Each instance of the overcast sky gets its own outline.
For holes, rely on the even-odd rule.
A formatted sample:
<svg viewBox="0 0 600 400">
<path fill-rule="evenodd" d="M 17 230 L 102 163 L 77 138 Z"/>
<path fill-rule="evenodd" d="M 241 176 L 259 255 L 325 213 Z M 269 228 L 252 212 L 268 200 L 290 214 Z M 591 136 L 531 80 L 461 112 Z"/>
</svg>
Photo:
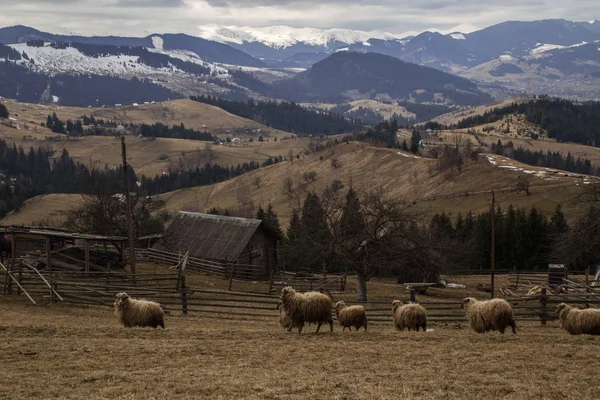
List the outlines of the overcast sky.
<svg viewBox="0 0 600 400">
<path fill-rule="evenodd" d="M 600 19 L 600 5 L 598 0 L 548 0 L 434 0 L 430 1 L 412 0 L 327 0 L 323 1 L 305 0 L 240 0 L 56 0 L 49 1 L 27 0 L 0 0 L 0 27 L 20 24 L 55 33 L 71 32 L 86 35 L 107 34 L 141 36 L 151 33 L 179 32 L 195 34 L 199 25 L 210 24 L 260 26 L 287 25 L 295 27 L 344 28 L 367 30 L 381 30 L 396 34 L 420 32 L 431 28 L 443 31 L 449 31 L 456 27 L 465 33 L 507 20 L 533 20 L 551 18 L 561 18 L 580 21 Z"/>
</svg>

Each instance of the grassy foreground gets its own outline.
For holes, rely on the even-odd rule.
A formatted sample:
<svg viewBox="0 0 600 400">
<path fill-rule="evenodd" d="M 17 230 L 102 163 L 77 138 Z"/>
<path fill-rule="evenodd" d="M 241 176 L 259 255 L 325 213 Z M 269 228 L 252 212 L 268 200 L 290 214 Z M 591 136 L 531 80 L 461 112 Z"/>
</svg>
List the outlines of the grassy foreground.
<svg viewBox="0 0 600 400">
<path fill-rule="evenodd" d="M 343 332 L 336 326 L 332 335 L 326 331 L 315 335 L 313 325 L 302 335 L 283 331 L 275 320 L 245 321 L 211 319 L 200 316 L 171 315 L 166 318 L 166 330 L 126 329 L 119 326 L 110 309 L 62 306 L 28 306 L 23 298 L 0 297 L 0 363 L 4 368 L 0 377 L 0 399 L 196 399 L 200 398 L 291 399 L 317 398 L 340 399 L 377 399 L 400 398 L 425 399 L 529 399 L 533 398 L 560 399 L 597 398 L 597 377 L 594 372 L 600 367 L 597 351 L 600 339 L 587 336 L 570 336 L 551 323 L 544 327 L 536 323 L 520 323 L 518 335 L 474 334 L 463 324 L 433 325 L 427 333 L 395 332 L 391 324 L 373 325 L 368 332 Z"/>
</svg>

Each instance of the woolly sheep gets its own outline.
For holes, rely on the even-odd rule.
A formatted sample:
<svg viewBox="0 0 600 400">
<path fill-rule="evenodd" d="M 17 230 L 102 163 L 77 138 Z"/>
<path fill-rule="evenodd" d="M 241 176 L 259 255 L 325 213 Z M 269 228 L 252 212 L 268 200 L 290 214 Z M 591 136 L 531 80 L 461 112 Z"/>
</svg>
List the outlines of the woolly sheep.
<svg viewBox="0 0 600 400">
<path fill-rule="evenodd" d="M 326 322 L 330 324 L 330 331 L 333 331 L 333 320 L 331 312 L 332 308 L 332 302 L 331 298 L 324 294 L 316 292 L 297 293 L 293 288 L 288 286 L 282 289 L 281 300 L 286 315 L 290 317 L 292 322 L 293 327 L 297 327 L 300 334 L 305 323 L 317 323 L 316 333 L 318 333 L 322 323 Z"/>
<path fill-rule="evenodd" d="M 367 331 L 367 319 L 365 310 L 363 306 L 359 305 L 347 306 L 344 301 L 338 301 L 335 306 L 335 310 L 337 318 L 341 326 L 343 326 L 343 332 L 347 327 L 351 331 L 353 326 L 355 327 L 358 332 L 360 327 L 364 327 L 365 331 Z"/>
<path fill-rule="evenodd" d="M 122 324 L 126 327 L 140 326 L 143 327 L 150 326 L 154 328 L 161 326 L 164 330 L 164 313 L 159 303 L 145 300 L 139 300 L 131 298 L 128 294 L 123 292 L 116 295 L 116 299 L 114 303 L 115 313 Z"/>
<path fill-rule="evenodd" d="M 564 303 L 560 303 L 557 307 L 556 311 L 558 312 L 561 327 L 569 333 L 573 335 L 585 334 L 596 335 L 600 335 L 600 309 L 581 309 L 573 307 Z"/>
<path fill-rule="evenodd" d="M 479 301 L 473 297 L 464 298 L 461 308 L 465 309 L 469 319 L 471 328 L 478 333 L 486 333 L 490 331 L 499 331 L 503 334 L 509 325 L 512 329 L 513 334 L 516 334 L 516 327 L 513 315 L 513 311 L 511 306 L 505 299 L 495 299 L 483 301 Z"/>
<path fill-rule="evenodd" d="M 409 331 L 414 330 L 418 332 L 420 328 L 425 332 L 427 324 L 427 314 L 425 308 L 418 304 L 414 303 L 404 304 L 398 300 L 394 300 L 392 303 L 392 313 L 396 330 L 403 331 L 406 327 Z"/>
</svg>

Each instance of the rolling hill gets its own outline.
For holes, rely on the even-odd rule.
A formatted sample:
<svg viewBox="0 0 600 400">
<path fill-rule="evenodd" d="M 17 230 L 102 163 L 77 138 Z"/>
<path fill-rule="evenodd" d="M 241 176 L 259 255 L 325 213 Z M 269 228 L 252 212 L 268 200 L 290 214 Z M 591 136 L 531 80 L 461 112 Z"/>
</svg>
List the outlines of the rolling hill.
<svg viewBox="0 0 600 400">
<path fill-rule="evenodd" d="M 418 102 L 436 101 L 441 102 L 451 102 L 457 104 L 480 104 L 490 100 L 489 96 L 481 92 L 474 83 L 462 78 L 430 68 L 408 63 L 393 57 L 374 53 L 360 53 L 340 51 L 317 63 L 310 69 L 284 81 L 279 82 L 275 85 L 286 97 L 298 101 L 306 101 L 341 102 L 345 99 L 367 99 L 375 97 L 396 100 L 410 100 Z"/>
<path fill-rule="evenodd" d="M 254 138 L 254 142 L 236 146 L 219 146 L 212 143 L 194 140 L 159 138 L 153 140 L 149 138 L 140 139 L 133 135 L 127 137 L 129 162 L 139 175 L 153 176 L 169 169 L 184 168 L 193 168 L 204 165 L 209 158 L 213 163 L 225 166 L 231 166 L 250 161 L 262 162 L 271 157 L 286 156 L 290 150 L 298 152 L 307 146 L 307 142 L 300 139 L 274 140 L 292 137 L 289 133 L 272 129 L 252 121 L 231 114 L 217 107 L 189 100 L 178 100 L 161 103 L 125 107 L 86 108 L 51 106 L 13 102 L 6 103 L 13 119 L 12 123 L 20 128 L 16 130 L 0 123 L 0 139 L 26 148 L 49 147 L 56 151 L 56 156 L 60 156 L 63 148 L 77 161 L 94 168 L 115 167 L 121 164 L 120 141 L 111 136 L 87 136 L 76 138 L 68 138 L 64 135 L 55 134 L 39 124 L 46 121 L 47 116 L 55 112 L 63 121 L 80 119 L 82 115 L 93 115 L 96 119 L 114 120 L 122 124 L 151 124 L 159 122 L 169 125 L 184 123 L 187 127 L 210 132 L 217 135 L 244 138 Z M 265 142 L 257 142 L 260 135 L 265 138 Z"/>
<path fill-rule="evenodd" d="M 376 148 L 360 143 L 340 144 L 331 149 L 302 157 L 293 163 L 285 162 L 262 168 L 228 181 L 213 185 L 176 191 L 157 196 L 165 202 L 164 211 L 172 213 L 182 210 L 204 212 L 212 207 L 234 210 L 272 203 L 285 226 L 290 217 L 291 207 L 310 190 L 321 191 L 336 179 L 361 191 L 381 186 L 390 195 L 409 202 L 412 208 L 425 221 L 434 213 L 443 211 L 455 213 L 472 211 L 477 212 L 483 211 L 489 207 L 490 190 L 495 190 L 498 204 L 505 210 L 509 204 L 522 207 L 535 206 L 544 213 L 550 214 L 557 204 L 561 203 L 567 216 L 571 218 L 578 214 L 578 208 L 570 202 L 588 178 L 574 174 L 555 174 L 545 169 L 526 166 L 496 155 L 482 155 L 477 162 L 467 162 L 462 173 L 451 179 L 435 169 L 436 160 L 421 158 L 413 158 L 398 150 Z M 60 217 L 53 198 L 48 196 L 32 199 L 20 212 L 9 215 L 3 222 L 17 221 L 24 223 L 44 216 L 40 211 L 48 207 L 48 213 Z M 531 196 L 514 191 L 518 175 L 525 174 L 531 177 Z M 282 181 L 288 176 L 293 180 L 294 194 L 291 198 L 284 194 Z M 308 184 L 302 177 L 303 173 L 315 170 L 318 179 Z M 331 162 L 333 158 L 337 159 L 340 166 L 333 169 Z M 253 184 L 260 177 L 260 186 Z M 65 209 L 73 203 L 64 202 Z"/>
</svg>

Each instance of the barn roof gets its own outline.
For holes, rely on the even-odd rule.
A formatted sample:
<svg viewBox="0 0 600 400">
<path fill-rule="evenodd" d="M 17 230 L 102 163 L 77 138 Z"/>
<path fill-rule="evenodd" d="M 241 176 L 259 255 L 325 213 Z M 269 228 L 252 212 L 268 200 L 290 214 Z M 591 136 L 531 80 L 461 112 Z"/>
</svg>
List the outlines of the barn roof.
<svg viewBox="0 0 600 400">
<path fill-rule="evenodd" d="M 178 216 L 174 219 L 162 237 L 154 247 L 160 250 L 170 251 L 177 250 L 183 252 L 189 251 L 192 257 L 214 260 L 226 260 L 233 261 L 237 260 L 244 249 L 263 221 L 257 220 L 200 213 L 184 212 L 179 212 Z"/>
</svg>

